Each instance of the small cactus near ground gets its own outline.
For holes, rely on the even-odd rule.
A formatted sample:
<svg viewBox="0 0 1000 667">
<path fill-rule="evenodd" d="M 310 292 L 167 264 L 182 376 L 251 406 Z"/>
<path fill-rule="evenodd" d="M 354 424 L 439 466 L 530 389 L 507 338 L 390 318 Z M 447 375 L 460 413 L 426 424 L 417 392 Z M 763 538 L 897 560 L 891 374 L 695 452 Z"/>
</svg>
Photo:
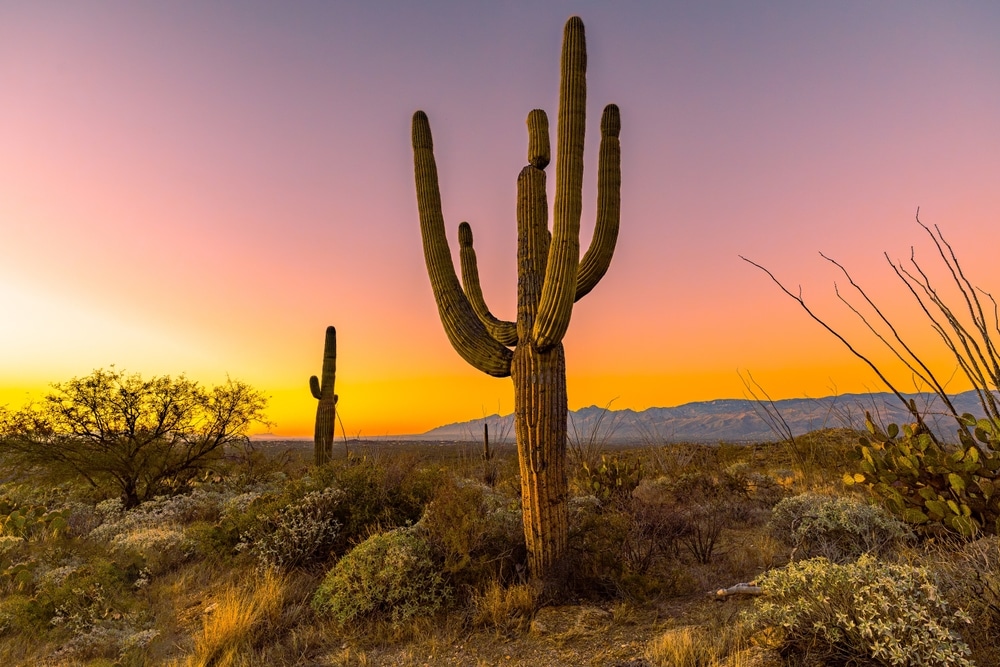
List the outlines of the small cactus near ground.
<svg viewBox="0 0 1000 667">
<path fill-rule="evenodd" d="M 310 387 L 313 397 L 317 399 L 318 403 L 315 426 L 314 445 L 314 461 L 316 465 L 322 465 L 332 459 L 332 453 L 336 414 L 336 406 L 339 397 L 334 391 L 336 368 L 336 328 L 330 325 L 326 330 L 322 369 L 322 380 L 316 376 L 310 376 Z"/>
</svg>

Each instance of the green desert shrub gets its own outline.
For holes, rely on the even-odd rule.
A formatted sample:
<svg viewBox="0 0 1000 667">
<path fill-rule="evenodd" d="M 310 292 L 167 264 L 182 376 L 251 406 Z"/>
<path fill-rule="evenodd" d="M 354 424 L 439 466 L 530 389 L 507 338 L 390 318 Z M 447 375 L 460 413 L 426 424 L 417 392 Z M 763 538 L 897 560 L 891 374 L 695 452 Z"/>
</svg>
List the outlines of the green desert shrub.
<svg viewBox="0 0 1000 667">
<path fill-rule="evenodd" d="M 299 567 L 305 567 L 325 561 L 336 547 L 341 523 L 335 518 L 346 497 L 342 491 L 329 488 L 308 493 L 294 503 L 273 510 L 270 514 L 260 515 L 259 519 L 243 537 L 247 549 L 264 568 L 273 567 L 287 570 Z"/>
<path fill-rule="evenodd" d="M 218 518 L 227 496 L 217 492 L 200 489 L 196 489 L 192 493 L 168 496 L 160 496 L 144 502 L 131 509 L 125 509 L 120 499 L 107 500 L 97 504 L 96 511 L 102 518 L 102 522 L 90 532 L 90 538 L 100 541 L 107 541 L 139 531 L 168 525 L 179 526 L 199 520 L 214 520 Z"/>
<path fill-rule="evenodd" d="M 891 552 L 913 536 L 906 524 L 892 517 L 881 507 L 863 502 L 854 498 L 805 493 L 782 500 L 773 508 L 768 528 L 774 538 L 792 548 L 792 559 L 804 559 L 821 556 L 836 562 L 852 561 L 864 553 L 883 555 Z"/>
<path fill-rule="evenodd" d="M 319 614 L 333 618 L 338 624 L 345 625 L 364 620 L 384 620 L 397 624 L 416 617 L 432 614 L 443 608 L 449 599 L 451 591 L 432 559 L 430 547 L 413 529 L 401 528 L 372 536 L 347 553 L 326 576 L 314 595 L 312 602 L 314 608 Z"/>
<path fill-rule="evenodd" d="M 328 487 L 338 489 L 344 493 L 346 501 L 339 504 L 336 519 L 341 523 L 339 553 L 374 530 L 409 525 L 418 522 L 426 505 L 433 497 L 441 481 L 440 471 L 434 468 L 418 465 L 419 461 L 409 456 L 394 457 L 365 455 L 336 460 L 314 471 L 309 482 L 309 490 L 320 490 Z"/>
<path fill-rule="evenodd" d="M 450 480 L 442 486 L 417 525 L 418 531 L 428 542 L 436 559 L 442 563 L 442 570 L 455 588 L 478 589 L 491 580 L 511 581 L 524 566 L 526 558 L 521 512 L 517 499 L 507 498 L 489 486 L 468 480 Z"/>
<path fill-rule="evenodd" d="M 783 568 L 768 571 L 756 580 L 766 595 L 758 599 L 745 620 L 754 631 L 768 631 L 772 643 L 784 653 L 828 664 L 876 664 L 897 667 L 972 667 L 969 648 L 956 631 L 971 620 L 963 612 L 950 610 L 929 569 L 901 564 L 884 563 L 867 554 L 852 563 L 839 564 L 822 557 L 794 562 Z"/>
<path fill-rule="evenodd" d="M 640 492 L 645 486 L 640 486 L 633 497 L 626 502 L 603 504 L 594 496 L 578 496 L 571 498 L 568 504 L 570 517 L 569 550 L 572 592 L 577 595 L 637 600 L 647 600 L 680 593 L 678 575 L 684 569 L 675 561 L 680 552 L 678 538 L 687 528 L 672 502 L 659 502 L 662 496 L 655 494 L 650 497 Z"/>
</svg>

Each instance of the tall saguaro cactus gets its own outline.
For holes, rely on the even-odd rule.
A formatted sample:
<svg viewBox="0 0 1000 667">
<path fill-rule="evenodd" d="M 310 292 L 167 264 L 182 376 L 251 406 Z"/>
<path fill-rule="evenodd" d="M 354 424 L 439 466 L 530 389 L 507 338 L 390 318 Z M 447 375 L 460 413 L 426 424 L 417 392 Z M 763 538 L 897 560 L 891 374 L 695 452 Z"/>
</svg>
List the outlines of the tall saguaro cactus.
<svg viewBox="0 0 1000 667">
<path fill-rule="evenodd" d="M 429 121 L 424 111 L 414 113 L 412 127 L 416 188 L 425 260 L 442 323 L 455 350 L 474 367 L 496 377 L 512 377 L 515 395 L 515 427 L 521 477 L 524 528 L 532 577 L 545 586 L 558 588 L 563 579 L 568 532 L 566 457 L 567 411 L 565 361 L 562 339 L 569 325 L 573 304 L 596 286 L 609 266 L 616 245 L 620 214 L 620 120 L 618 106 L 608 104 L 601 119 L 597 220 L 591 245 L 581 261 L 579 235 L 581 212 L 586 99 L 586 48 L 583 22 L 571 16 L 564 29 L 557 133 L 556 186 L 553 227 L 549 232 L 545 168 L 550 160 L 548 121 L 544 111 L 536 109 L 528 114 L 528 162 L 517 179 L 518 281 L 516 322 L 499 321 L 486 306 L 480 286 L 471 227 L 464 221 L 459 227 L 461 286 L 455 271 L 446 237 Z"/>
<path fill-rule="evenodd" d="M 321 465 L 331 460 L 332 456 L 337 403 L 338 397 L 334 392 L 336 368 L 336 328 L 330 325 L 326 330 L 321 377 L 311 376 L 309 382 L 312 395 L 318 400 L 314 437 L 314 461 L 316 465 Z"/>
</svg>

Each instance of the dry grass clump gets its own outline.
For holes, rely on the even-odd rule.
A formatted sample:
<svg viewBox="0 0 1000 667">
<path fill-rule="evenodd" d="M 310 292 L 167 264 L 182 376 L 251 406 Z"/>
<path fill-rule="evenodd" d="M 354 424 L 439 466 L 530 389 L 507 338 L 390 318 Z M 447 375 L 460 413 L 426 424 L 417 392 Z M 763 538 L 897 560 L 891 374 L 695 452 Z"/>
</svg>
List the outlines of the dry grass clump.
<svg viewBox="0 0 1000 667">
<path fill-rule="evenodd" d="M 218 667 L 252 665 L 300 665 L 313 659 L 330 641 L 326 628 L 316 620 L 309 606 L 309 598 L 316 585 L 315 577 L 302 573 L 289 573 L 274 569 L 263 572 L 247 569 L 207 600 L 210 604 L 203 610 L 200 628 L 193 635 L 193 649 L 190 654 L 172 664 L 190 667 Z"/>
<path fill-rule="evenodd" d="M 235 584 L 226 587 L 206 613 L 201 631 L 195 636 L 194 653 L 183 663 L 190 667 L 226 667 L 253 664 L 253 652 L 266 643 L 275 641 L 282 630 L 281 618 L 286 599 L 287 578 L 269 569 L 259 579 L 246 586 Z"/>
<path fill-rule="evenodd" d="M 471 622 L 474 627 L 492 628 L 502 633 L 509 634 L 521 633 L 528 629 L 532 616 L 539 602 L 538 591 L 535 587 L 528 584 L 518 584 L 505 587 L 497 581 L 490 581 L 483 591 L 474 593 L 471 600 Z"/>
<path fill-rule="evenodd" d="M 685 626 L 668 630 L 647 644 L 645 658 L 656 667 L 736 667 L 741 664 L 738 651 L 743 643 L 739 626 L 726 626 L 709 628 L 705 626 Z"/>
</svg>

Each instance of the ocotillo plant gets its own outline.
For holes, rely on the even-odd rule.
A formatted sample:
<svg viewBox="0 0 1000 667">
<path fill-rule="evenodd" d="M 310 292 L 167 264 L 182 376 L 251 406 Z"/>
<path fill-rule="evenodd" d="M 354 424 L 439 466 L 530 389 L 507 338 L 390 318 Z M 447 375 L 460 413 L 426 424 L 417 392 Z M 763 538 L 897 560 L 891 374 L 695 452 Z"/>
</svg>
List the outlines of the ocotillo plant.
<svg viewBox="0 0 1000 667">
<path fill-rule="evenodd" d="M 312 394 L 318 401 L 314 437 L 314 461 L 316 465 L 321 465 L 329 461 L 332 457 L 334 433 L 338 396 L 334 392 L 336 368 L 336 328 L 330 325 L 326 330 L 322 367 L 322 380 L 316 376 L 311 376 L 309 381 Z"/>
<path fill-rule="evenodd" d="M 544 169 L 550 160 L 548 121 L 545 112 L 536 108 L 528 114 L 528 163 L 519 174 L 517 183 L 518 267 L 517 317 L 515 323 L 494 318 L 484 301 L 480 286 L 471 228 L 465 221 L 459 227 L 462 286 L 457 278 L 446 237 L 429 121 L 424 111 L 414 113 L 412 128 L 416 189 L 425 259 L 439 314 L 451 344 L 473 367 L 496 377 L 512 377 L 515 395 L 515 423 L 523 501 L 523 522 L 532 578 L 549 588 L 558 588 L 563 578 L 568 535 L 566 456 L 567 408 L 565 361 L 562 339 L 567 330 L 574 302 L 591 291 L 608 269 L 617 239 L 620 213 L 620 120 L 618 107 L 609 104 L 602 115 L 598 181 L 598 211 L 594 236 L 587 254 L 580 260 L 579 228 L 581 215 L 586 96 L 586 48 L 583 22 L 572 16 L 565 26 L 562 50 L 557 137 L 556 186 L 553 227 L 550 233 Z"/>
</svg>

